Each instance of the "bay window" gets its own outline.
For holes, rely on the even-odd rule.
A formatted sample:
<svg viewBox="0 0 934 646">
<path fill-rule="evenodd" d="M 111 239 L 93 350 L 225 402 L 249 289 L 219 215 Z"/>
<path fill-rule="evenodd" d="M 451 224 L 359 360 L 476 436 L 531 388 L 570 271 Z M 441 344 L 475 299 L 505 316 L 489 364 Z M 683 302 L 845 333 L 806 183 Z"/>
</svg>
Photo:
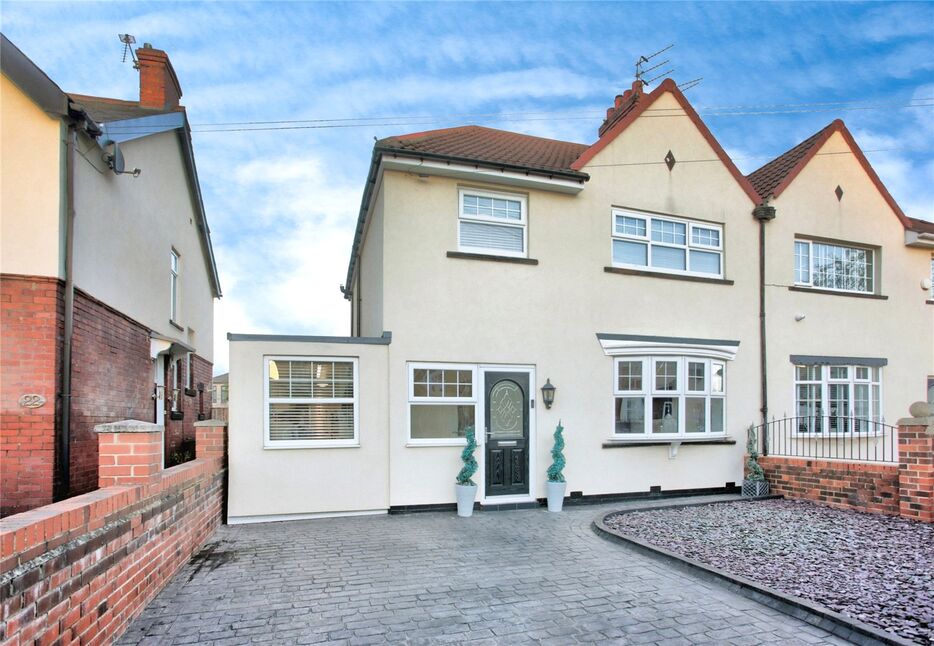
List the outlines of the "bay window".
<svg viewBox="0 0 934 646">
<path fill-rule="evenodd" d="M 862 365 L 795 365 L 795 395 L 798 433 L 831 433 L 868 432 L 874 430 L 874 423 L 882 421 L 881 367 Z"/>
<path fill-rule="evenodd" d="M 713 277 L 723 277 L 723 239 L 721 225 L 647 214 L 642 212 L 615 209 L 611 212 L 613 217 L 612 242 L 613 266 L 645 269 L 662 272 Z"/>
<path fill-rule="evenodd" d="M 266 357 L 264 374 L 265 390 L 265 448 L 294 448 L 358 446 L 358 414 L 357 359 L 324 357 Z"/>
<path fill-rule="evenodd" d="M 725 365 L 723 361 L 699 357 L 661 356 L 632 357 L 626 356 L 615 359 L 615 434 L 629 436 L 646 435 L 672 437 L 676 436 L 695 437 L 702 435 L 723 435 L 725 431 Z"/>
<path fill-rule="evenodd" d="M 475 426 L 477 401 L 476 382 L 476 366 L 457 364 L 420 364 L 409 364 L 409 445 L 464 445 L 467 427 Z"/>
<path fill-rule="evenodd" d="M 514 257 L 527 257 L 527 200 L 525 196 L 470 189 L 461 189 L 459 196 L 458 247 L 460 251 Z"/>
</svg>

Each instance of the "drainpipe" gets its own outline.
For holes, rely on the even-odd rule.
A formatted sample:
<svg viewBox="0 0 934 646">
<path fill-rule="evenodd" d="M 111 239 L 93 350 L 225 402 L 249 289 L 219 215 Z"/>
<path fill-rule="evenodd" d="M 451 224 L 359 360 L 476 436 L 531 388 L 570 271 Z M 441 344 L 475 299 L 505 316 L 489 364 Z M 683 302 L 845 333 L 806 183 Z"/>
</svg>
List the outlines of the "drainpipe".
<svg viewBox="0 0 934 646">
<path fill-rule="evenodd" d="M 754 208 L 753 215 L 759 222 L 759 319 L 761 406 L 763 436 L 762 440 L 763 444 L 762 454 L 767 455 L 768 442 L 766 437 L 768 416 L 767 357 L 766 325 L 765 266 L 765 224 L 776 217 L 776 207 L 769 206 L 766 200 Z"/>
<path fill-rule="evenodd" d="M 74 323 L 74 283 L 73 268 L 75 204 L 74 186 L 77 131 L 74 123 L 68 125 L 66 148 L 66 215 L 64 269 L 65 278 L 64 297 L 64 321 L 62 359 L 61 423 L 58 435 L 58 476 L 59 484 L 58 499 L 64 498 L 70 490 L 70 434 L 72 366 L 72 343 Z"/>
</svg>

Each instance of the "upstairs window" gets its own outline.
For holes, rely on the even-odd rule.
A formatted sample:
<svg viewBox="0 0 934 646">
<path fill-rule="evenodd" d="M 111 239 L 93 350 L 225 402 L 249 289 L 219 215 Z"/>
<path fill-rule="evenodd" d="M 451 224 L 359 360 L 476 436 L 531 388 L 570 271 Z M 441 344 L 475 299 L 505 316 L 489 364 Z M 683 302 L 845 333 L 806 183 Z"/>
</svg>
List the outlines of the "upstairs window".
<svg viewBox="0 0 934 646">
<path fill-rule="evenodd" d="M 875 252 L 871 249 L 805 240 L 795 240 L 794 253 L 795 262 L 794 279 L 796 285 L 844 292 L 867 293 L 874 293 Z"/>
<path fill-rule="evenodd" d="M 484 191 L 463 189 L 459 193 L 459 200 L 458 251 L 516 257 L 527 257 L 527 201 L 525 196 Z"/>
<path fill-rule="evenodd" d="M 179 266 L 179 254 L 173 249 L 170 254 L 170 321 L 178 321 L 178 288 Z"/>
<path fill-rule="evenodd" d="M 723 242 L 722 229 L 720 225 L 646 214 L 639 212 L 613 209 L 612 255 L 614 266 L 709 277 L 723 277 Z"/>
<path fill-rule="evenodd" d="M 266 448 L 288 448 L 358 446 L 357 419 L 357 360 L 345 358 L 307 357 L 267 357 L 265 374 Z"/>
</svg>

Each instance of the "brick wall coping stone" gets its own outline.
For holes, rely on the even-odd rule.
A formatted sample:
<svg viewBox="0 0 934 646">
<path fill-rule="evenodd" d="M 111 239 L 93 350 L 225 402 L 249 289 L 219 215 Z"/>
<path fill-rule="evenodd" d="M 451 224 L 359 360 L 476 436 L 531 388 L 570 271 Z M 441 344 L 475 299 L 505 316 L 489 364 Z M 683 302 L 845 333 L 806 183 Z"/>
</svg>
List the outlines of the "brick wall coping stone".
<svg viewBox="0 0 934 646">
<path fill-rule="evenodd" d="M 206 420 L 198 421 L 194 423 L 194 427 L 226 427 L 228 424 L 228 422 L 224 420 L 214 419 L 208 419 Z"/>
<path fill-rule="evenodd" d="M 96 425 L 93 430 L 97 433 L 164 433 L 164 425 L 162 425 L 136 420 L 124 420 L 115 422 Z"/>
<path fill-rule="evenodd" d="M 913 417 L 903 418 L 897 421 L 899 426 L 927 426 L 926 434 L 930 436 L 934 436 L 934 404 L 923 402 L 914 402 L 909 409 L 909 414 Z"/>
</svg>

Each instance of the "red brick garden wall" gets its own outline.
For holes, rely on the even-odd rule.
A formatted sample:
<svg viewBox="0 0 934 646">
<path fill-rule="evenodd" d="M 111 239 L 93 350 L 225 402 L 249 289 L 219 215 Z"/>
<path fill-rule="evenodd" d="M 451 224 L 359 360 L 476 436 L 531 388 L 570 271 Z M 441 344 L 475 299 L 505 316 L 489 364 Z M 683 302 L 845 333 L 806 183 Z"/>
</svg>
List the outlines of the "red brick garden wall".
<svg viewBox="0 0 934 646">
<path fill-rule="evenodd" d="M 899 515 L 899 474 L 898 465 L 892 464 L 858 463 L 790 457 L 768 456 L 758 458 L 770 484 L 770 493 L 782 495 L 787 498 L 804 499 L 836 507 L 850 508 L 892 515 Z"/>
<path fill-rule="evenodd" d="M 196 553 L 221 522 L 225 467 L 225 429 L 198 428 L 198 459 L 157 473 L 140 484 L 116 485 L 0 520 L 0 590 L 0 644 L 112 643 L 189 558 Z M 155 446 L 161 443 L 157 433 L 110 435 L 103 458 L 117 465 L 125 452 L 127 461 L 136 454 L 134 444 L 156 435 Z"/>
<path fill-rule="evenodd" d="M 153 385 L 154 381 L 150 351 L 149 329 L 81 291 L 76 289 L 72 348 L 72 394 L 70 458 L 70 491 L 73 496 L 97 489 L 98 440 L 94 430 L 94 425 L 128 419 L 150 421 L 154 420 Z"/>
<path fill-rule="evenodd" d="M 3 274 L 0 278 L 0 515 L 5 515 L 47 504 L 53 501 L 55 469 L 55 434 L 60 408 L 59 398 L 60 386 L 61 329 L 63 320 L 62 283 L 55 278 Z M 20 405 L 20 396 L 29 394 L 41 395 L 46 401 L 40 408 L 30 408 Z"/>
<path fill-rule="evenodd" d="M 771 455 L 758 458 L 770 486 L 770 493 L 782 495 L 788 498 L 803 499 L 833 506 L 905 517 L 934 524 L 934 433 L 930 430 L 933 417 L 902 419 L 898 428 L 898 464 L 888 464 L 814 459 Z M 911 407 L 921 407 L 930 413 L 930 405 L 919 402 Z"/>
</svg>

